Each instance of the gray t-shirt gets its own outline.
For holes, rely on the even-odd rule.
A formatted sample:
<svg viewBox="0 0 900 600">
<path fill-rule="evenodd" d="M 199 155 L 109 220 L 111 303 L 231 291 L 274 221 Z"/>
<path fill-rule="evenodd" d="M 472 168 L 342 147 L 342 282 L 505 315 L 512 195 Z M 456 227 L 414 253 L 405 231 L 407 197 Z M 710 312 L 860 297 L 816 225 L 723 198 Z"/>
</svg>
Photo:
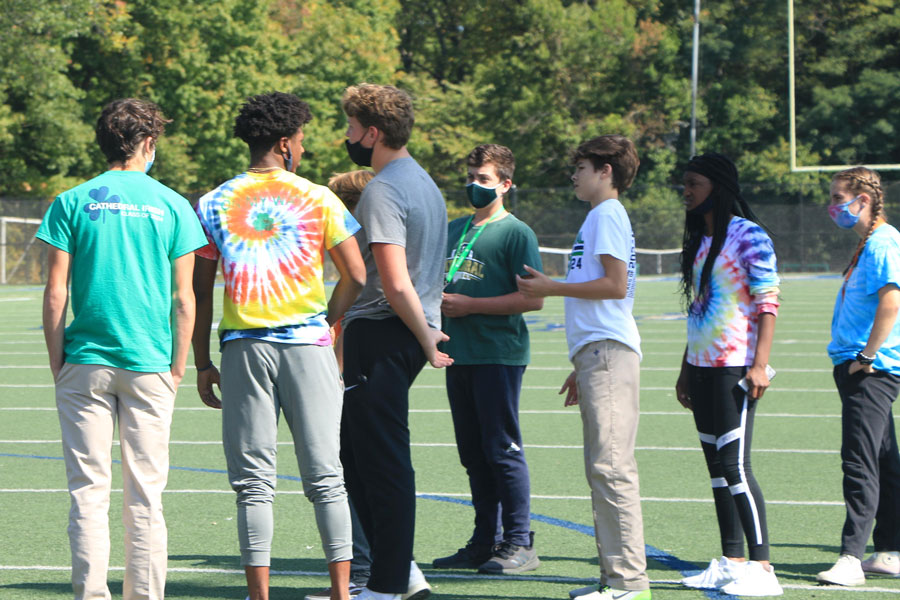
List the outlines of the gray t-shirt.
<svg viewBox="0 0 900 600">
<path fill-rule="evenodd" d="M 447 213 L 443 196 L 430 176 L 411 158 L 401 158 L 388 163 L 364 188 L 355 214 L 362 227 L 357 237 L 366 267 L 367 280 L 364 289 L 353 306 L 344 316 L 344 327 L 357 318 L 381 319 L 397 316 L 385 297 L 382 284 L 369 244 L 374 243 L 394 244 L 405 248 L 409 276 L 422 304 L 427 322 L 431 327 L 439 329 L 441 322 L 440 310 L 447 231 Z"/>
</svg>

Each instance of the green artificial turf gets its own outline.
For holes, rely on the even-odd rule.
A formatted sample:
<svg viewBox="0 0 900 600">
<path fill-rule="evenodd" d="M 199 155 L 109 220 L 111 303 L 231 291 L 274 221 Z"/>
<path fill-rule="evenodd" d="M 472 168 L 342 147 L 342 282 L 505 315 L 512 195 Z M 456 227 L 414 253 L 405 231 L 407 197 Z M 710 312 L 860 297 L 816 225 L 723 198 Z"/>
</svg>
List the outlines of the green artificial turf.
<svg viewBox="0 0 900 600">
<path fill-rule="evenodd" d="M 412 390 L 410 423 L 419 498 L 417 505 L 416 557 L 433 586 L 435 599 L 565 599 L 569 589 L 587 584 L 598 576 L 589 497 L 582 466 L 581 429 L 577 408 L 565 408 L 557 392 L 568 373 L 562 300 L 548 298 L 543 311 L 528 315 L 532 337 L 532 362 L 525 376 L 521 404 L 521 420 L 532 477 L 534 529 L 542 567 L 519 577 L 485 577 L 466 571 L 431 571 L 430 561 L 463 545 L 472 529 L 466 477 L 458 462 L 442 372 L 426 367 Z M 862 591 L 815 587 L 815 573 L 835 561 L 844 513 L 841 496 L 839 404 L 826 355 L 832 305 L 840 281 L 834 278 L 794 278 L 784 281 L 771 363 L 779 373 L 758 408 L 754 434 L 753 467 L 766 498 L 773 561 L 788 598 L 889 598 L 900 594 L 900 580 L 871 577 Z M 41 288 L 0 287 L 0 598 L 7 600 L 70 599 L 66 484 L 50 373 L 47 368 L 41 329 Z M 643 340 L 641 416 L 637 451 L 642 489 L 645 537 L 651 557 L 648 566 L 655 599 L 687 600 L 728 596 L 685 589 L 676 583 L 686 570 L 702 568 L 721 553 L 708 479 L 690 413 L 676 402 L 673 389 L 686 339 L 675 280 L 641 278 L 638 283 L 635 310 Z M 168 598 L 241 600 L 246 593 L 238 559 L 234 499 L 225 478 L 218 412 L 202 406 L 194 390 L 194 370 L 189 369 L 178 395 L 172 431 L 171 470 L 165 504 L 169 533 Z M 272 599 L 296 599 L 328 584 L 312 507 L 302 494 L 288 430 L 282 422 L 275 537 L 273 552 Z M 114 597 L 121 597 L 122 566 L 121 475 L 115 467 L 110 522 L 112 541 L 110 584 Z"/>
</svg>

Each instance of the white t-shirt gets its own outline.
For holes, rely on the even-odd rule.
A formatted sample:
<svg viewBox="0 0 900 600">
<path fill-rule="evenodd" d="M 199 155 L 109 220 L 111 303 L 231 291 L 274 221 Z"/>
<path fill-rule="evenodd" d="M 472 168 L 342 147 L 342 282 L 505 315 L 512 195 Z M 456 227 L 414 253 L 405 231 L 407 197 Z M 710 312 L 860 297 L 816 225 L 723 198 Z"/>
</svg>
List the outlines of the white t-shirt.
<svg viewBox="0 0 900 600">
<path fill-rule="evenodd" d="M 615 340 L 628 346 L 641 356 L 640 337 L 632 312 L 634 301 L 636 262 L 634 237 L 630 221 L 622 204 L 616 199 L 607 199 L 590 211 L 578 233 L 572 250 L 566 279 L 566 283 L 580 283 L 595 280 L 606 276 L 600 260 L 601 255 L 609 255 L 627 264 L 627 293 L 624 299 L 589 300 L 565 297 L 566 331 L 570 360 L 584 344 L 604 340 Z"/>
</svg>

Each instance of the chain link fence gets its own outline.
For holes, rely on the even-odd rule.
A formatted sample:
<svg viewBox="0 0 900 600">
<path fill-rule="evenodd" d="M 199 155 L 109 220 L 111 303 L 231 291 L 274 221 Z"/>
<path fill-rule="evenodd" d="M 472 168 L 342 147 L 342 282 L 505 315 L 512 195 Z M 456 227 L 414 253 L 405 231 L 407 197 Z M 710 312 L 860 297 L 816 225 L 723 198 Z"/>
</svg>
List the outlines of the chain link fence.
<svg viewBox="0 0 900 600">
<path fill-rule="evenodd" d="M 790 190 L 767 184 L 746 184 L 742 186 L 743 195 L 772 235 L 781 272 L 841 272 L 855 249 L 858 239 L 854 234 L 838 230 L 828 216 L 827 209 L 829 179 L 823 176 L 821 183 Z M 534 230 L 542 247 L 559 249 L 559 252 L 543 252 L 545 271 L 554 276 L 565 275 L 567 252 L 590 207 L 575 198 L 571 188 L 549 188 L 545 189 L 513 189 L 508 198 L 506 207 Z M 0 198 L 0 283 L 41 284 L 46 278 L 46 245 L 33 239 L 37 224 L 51 203 L 47 200 Z M 638 249 L 657 250 L 680 249 L 683 232 L 684 216 L 680 187 L 676 186 L 646 187 L 636 186 L 622 196 L 632 222 Z M 673 274 L 679 271 L 678 251 L 659 254 L 638 251 L 638 265 L 640 274 Z M 444 190 L 451 218 L 471 213 L 464 189 Z M 885 182 L 887 215 L 900 219 L 900 182 Z M 336 274 L 330 264 L 325 276 L 333 278 Z M 195 202 L 198 196 L 189 197 Z"/>
</svg>

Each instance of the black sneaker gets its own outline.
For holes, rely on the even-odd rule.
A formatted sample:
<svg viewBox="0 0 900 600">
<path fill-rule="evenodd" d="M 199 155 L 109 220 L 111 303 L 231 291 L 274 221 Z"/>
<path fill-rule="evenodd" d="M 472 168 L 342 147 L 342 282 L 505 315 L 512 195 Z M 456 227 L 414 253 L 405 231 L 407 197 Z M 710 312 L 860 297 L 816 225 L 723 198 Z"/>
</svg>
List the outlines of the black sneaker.
<svg viewBox="0 0 900 600">
<path fill-rule="evenodd" d="M 474 544 L 470 542 L 464 547 L 459 549 L 455 554 L 445 557 L 435 559 L 432 566 L 436 569 L 476 569 L 486 561 L 492 557 L 492 549 L 491 545 Z"/>
<path fill-rule="evenodd" d="M 491 558 L 478 567 L 479 573 L 492 574 L 514 574 L 534 570 L 541 564 L 533 547 L 533 531 L 530 535 L 531 546 L 519 546 L 508 541 L 504 541 L 494 546 Z"/>
</svg>

